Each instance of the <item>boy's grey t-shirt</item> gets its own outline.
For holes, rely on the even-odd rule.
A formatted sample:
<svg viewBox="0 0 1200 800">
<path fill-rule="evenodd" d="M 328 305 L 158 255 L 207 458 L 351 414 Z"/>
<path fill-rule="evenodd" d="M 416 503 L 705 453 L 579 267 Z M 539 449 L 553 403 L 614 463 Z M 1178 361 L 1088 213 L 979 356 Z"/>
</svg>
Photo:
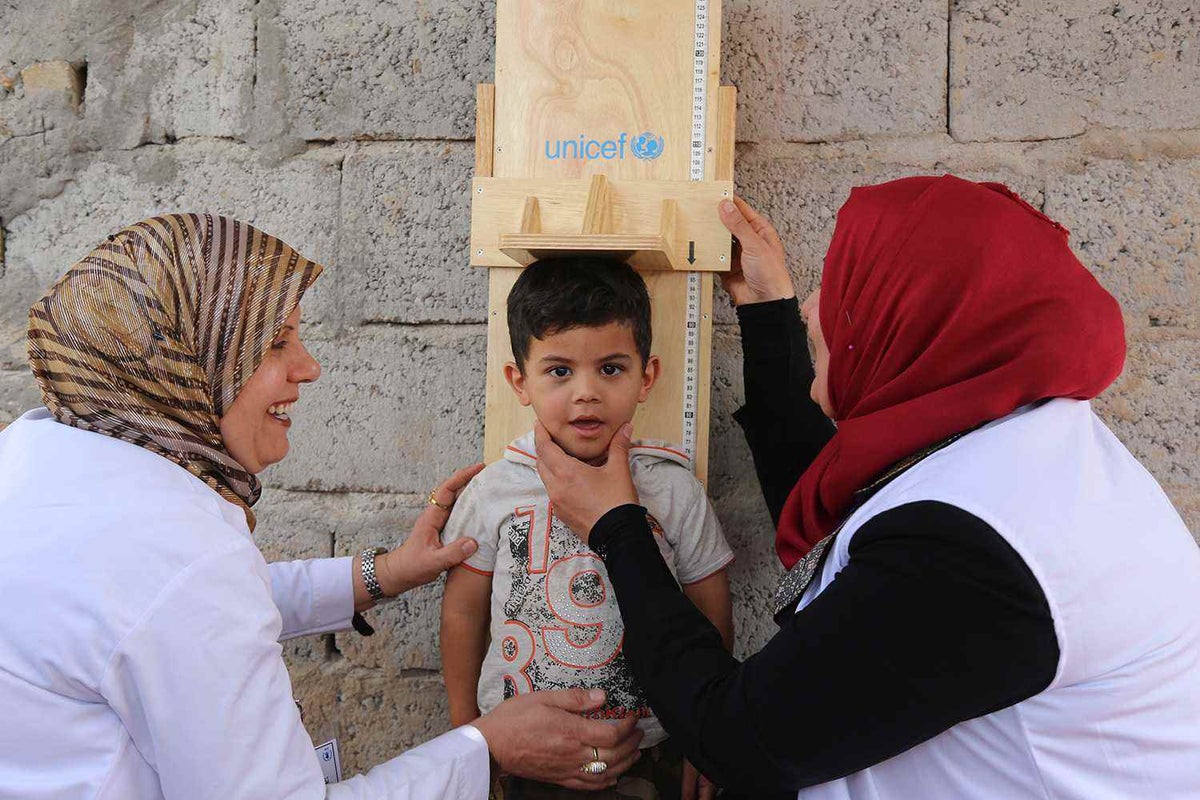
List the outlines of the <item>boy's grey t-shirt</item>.
<svg viewBox="0 0 1200 800">
<path fill-rule="evenodd" d="M 606 690 L 606 705 L 591 716 L 613 719 L 636 715 L 645 736 L 640 746 L 649 748 L 667 737 L 631 674 L 622 651 L 623 625 L 603 562 L 551 513 L 545 489 L 537 473 L 532 432 L 509 445 L 503 459 L 492 464 L 475 477 L 459 497 L 441 538 L 446 542 L 469 536 L 477 540 L 480 548 L 463 563 L 468 569 L 492 576 L 490 642 L 483 664 L 476 696 L 483 714 L 514 694 L 581 686 Z M 681 584 L 698 582 L 729 564 L 734 559 L 702 486 L 692 474 L 688 459 L 680 450 L 658 442 L 636 442 L 630 452 L 632 475 L 642 505 L 648 509 L 655 538 L 667 564 Z"/>
</svg>

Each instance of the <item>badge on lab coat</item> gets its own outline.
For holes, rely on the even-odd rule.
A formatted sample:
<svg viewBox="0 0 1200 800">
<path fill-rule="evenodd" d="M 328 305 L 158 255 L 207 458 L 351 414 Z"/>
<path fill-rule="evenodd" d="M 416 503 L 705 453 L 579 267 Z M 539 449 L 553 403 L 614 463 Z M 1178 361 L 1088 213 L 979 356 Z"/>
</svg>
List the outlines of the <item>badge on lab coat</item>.
<svg viewBox="0 0 1200 800">
<path fill-rule="evenodd" d="M 320 745 L 315 748 L 319 760 L 326 784 L 339 782 L 342 776 L 341 772 L 340 755 L 336 738 Z"/>
</svg>

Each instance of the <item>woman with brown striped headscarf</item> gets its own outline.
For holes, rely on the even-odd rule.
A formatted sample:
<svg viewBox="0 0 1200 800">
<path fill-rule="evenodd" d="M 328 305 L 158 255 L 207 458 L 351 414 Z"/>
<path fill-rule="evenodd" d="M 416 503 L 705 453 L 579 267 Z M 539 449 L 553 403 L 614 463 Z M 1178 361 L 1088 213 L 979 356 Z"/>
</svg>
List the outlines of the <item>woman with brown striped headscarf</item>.
<svg viewBox="0 0 1200 800">
<path fill-rule="evenodd" d="M 299 307 L 299 300 L 323 269 L 278 239 L 229 217 L 194 214 L 165 216 L 144 220 L 111 237 L 63 276 L 29 312 L 29 361 L 48 408 L 59 422 L 133 443 L 184 467 L 227 500 L 245 509 L 251 529 L 254 518 L 250 509 L 262 492 L 257 477 L 228 451 L 220 423 Z M 310 357 L 298 367 L 298 383 L 314 380 L 320 369 Z"/>
<path fill-rule="evenodd" d="M 279 240 L 237 220 L 213 215 L 175 214 L 146 219 L 114 234 L 65 273 L 29 311 L 29 361 L 46 403 L 0 431 L 0 590 L 0 797 L 187 798 L 358 797 L 484 797 L 489 780 L 489 756 L 531 778 L 553 779 L 572 774 L 592 751 L 633 733 L 569 714 L 600 704 L 581 695 L 550 693 L 507 703 L 489 715 L 326 790 L 321 765 L 301 721 L 278 641 L 291 637 L 355 627 L 371 632 L 357 615 L 381 599 L 431 581 L 475 550 L 469 539 L 443 547 L 437 537 L 456 495 L 479 467 L 463 469 L 436 489 L 410 534 L 398 549 L 370 548 L 358 556 L 267 564 L 252 541 L 253 507 L 262 491 L 256 473 L 287 455 L 289 409 L 321 369 L 299 339 L 300 301 L 322 268 Z M 626 738 L 612 759 L 631 758 L 637 743 Z"/>
</svg>

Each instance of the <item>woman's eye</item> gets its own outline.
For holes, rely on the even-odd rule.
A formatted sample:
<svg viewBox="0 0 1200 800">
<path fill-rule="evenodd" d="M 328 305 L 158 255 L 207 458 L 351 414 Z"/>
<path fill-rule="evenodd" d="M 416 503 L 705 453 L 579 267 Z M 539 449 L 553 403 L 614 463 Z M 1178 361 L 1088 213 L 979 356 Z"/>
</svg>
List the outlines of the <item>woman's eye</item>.
<svg viewBox="0 0 1200 800">
<path fill-rule="evenodd" d="M 560 378 L 566 378 L 570 373 L 570 369 L 564 366 L 558 366 L 560 367 L 555 367 L 549 370 L 549 373 L 555 377 Z"/>
<path fill-rule="evenodd" d="M 606 376 L 614 376 L 620 374 L 623 370 L 622 366 L 614 364 L 605 364 L 601 369 L 602 374 Z"/>
<path fill-rule="evenodd" d="M 282 349 L 287 345 L 287 339 L 281 339 L 272 344 L 272 348 L 277 350 Z"/>
</svg>

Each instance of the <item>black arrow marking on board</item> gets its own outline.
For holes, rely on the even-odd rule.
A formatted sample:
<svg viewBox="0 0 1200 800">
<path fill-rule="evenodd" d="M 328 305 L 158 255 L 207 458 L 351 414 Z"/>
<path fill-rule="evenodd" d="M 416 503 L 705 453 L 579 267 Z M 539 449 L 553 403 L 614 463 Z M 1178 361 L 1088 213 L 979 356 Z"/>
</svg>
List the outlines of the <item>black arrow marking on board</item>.
<svg viewBox="0 0 1200 800">
<path fill-rule="evenodd" d="M 689 243 L 689 253 L 688 260 L 689 264 L 695 264 L 695 243 L 692 239 Z"/>
</svg>

